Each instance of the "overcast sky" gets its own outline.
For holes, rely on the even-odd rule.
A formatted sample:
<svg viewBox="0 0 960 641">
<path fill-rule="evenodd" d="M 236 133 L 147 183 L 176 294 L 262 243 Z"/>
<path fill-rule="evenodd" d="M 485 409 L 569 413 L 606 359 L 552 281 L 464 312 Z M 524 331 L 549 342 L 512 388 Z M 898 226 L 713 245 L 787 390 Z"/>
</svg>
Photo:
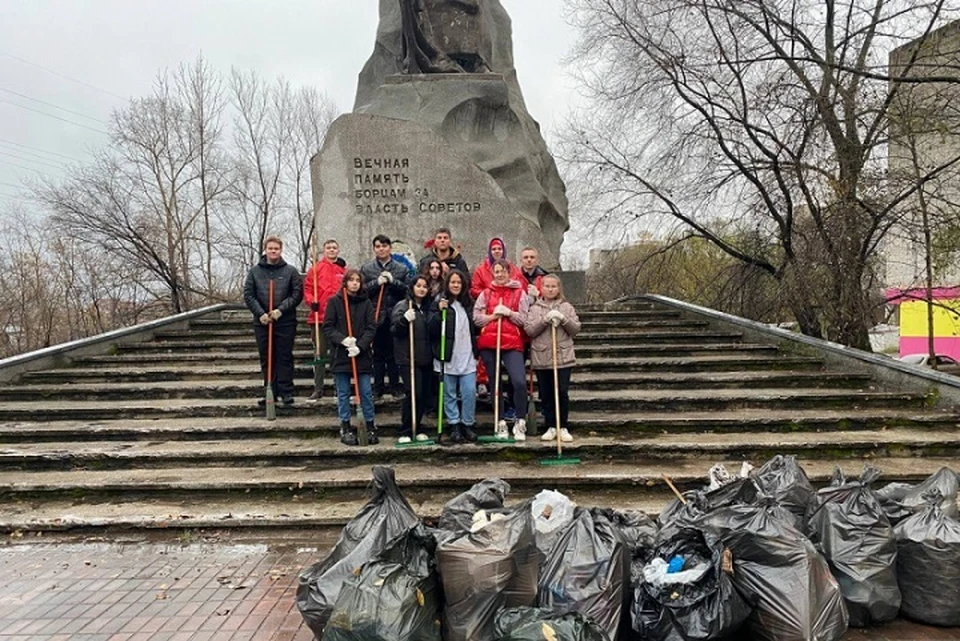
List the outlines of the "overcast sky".
<svg viewBox="0 0 960 641">
<path fill-rule="evenodd" d="M 39 173 L 58 176 L 64 163 L 83 160 L 90 150 L 106 143 L 106 122 L 112 110 L 123 106 L 128 98 L 148 94 L 158 70 L 194 60 L 200 52 L 218 71 L 227 72 L 231 66 L 254 70 L 268 78 L 284 75 L 295 85 L 313 85 L 326 91 L 344 112 L 352 108 L 358 74 L 372 50 L 378 17 L 378 0 L 161 0 L 0 0 L 0 210 L 18 196 L 21 178 Z M 513 20 L 515 63 L 527 106 L 548 137 L 565 114 L 574 93 L 572 79 L 565 73 L 560 61 L 572 43 L 573 33 L 560 14 L 560 0 L 501 0 Z"/>
</svg>

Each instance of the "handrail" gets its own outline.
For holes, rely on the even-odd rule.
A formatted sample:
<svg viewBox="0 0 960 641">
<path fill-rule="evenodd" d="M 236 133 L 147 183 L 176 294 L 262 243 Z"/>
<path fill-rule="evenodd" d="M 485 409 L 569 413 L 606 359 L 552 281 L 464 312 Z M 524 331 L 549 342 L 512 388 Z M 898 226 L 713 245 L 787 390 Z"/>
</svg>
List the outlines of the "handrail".
<svg viewBox="0 0 960 641">
<path fill-rule="evenodd" d="M 887 356 L 879 355 L 836 343 L 780 328 L 694 304 L 655 294 L 624 296 L 607 304 L 616 304 L 628 302 L 632 300 L 646 300 L 658 303 L 717 321 L 737 326 L 769 337 L 778 341 L 784 341 L 815 350 L 823 354 L 848 363 L 857 363 L 866 368 L 881 368 L 914 379 L 915 384 L 920 383 L 916 379 L 946 387 L 960 398 L 960 377 L 945 374 L 916 365 L 906 363 Z"/>
<path fill-rule="evenodd" d="M 0 381 L 9 379 L 3 373 L 12 370 L 18 370 L 17 374 L 35 369 L 31 364 L 45 362 L 68 356 L 69 354 L 103 344 L 113 344 L 119 340 L 140 334 L 151 333 L 158 329 L 193 319 L 208 314 L 230 309 L 243 309 L 242 305 L 235 303 L 219 303 L 198 309 L 114 330 L 88 337 L 13 356 L 0 360 Z"/>
</svg>

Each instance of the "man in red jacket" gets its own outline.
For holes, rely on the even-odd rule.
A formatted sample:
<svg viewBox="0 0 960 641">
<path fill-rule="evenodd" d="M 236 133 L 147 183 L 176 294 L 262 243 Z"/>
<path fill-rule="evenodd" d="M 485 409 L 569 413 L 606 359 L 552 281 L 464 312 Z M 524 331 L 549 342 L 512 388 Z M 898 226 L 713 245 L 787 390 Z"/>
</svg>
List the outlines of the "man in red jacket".
<svg viewBox="0 0 960 641">
<path fill-rule="evenodd" d="M 328 350 L 323 333 L 316 330 L 323 323 L 326 306 L 329 298 L 338 292 L 346 267 L 345 261 L 339 257 L 339 243 L 335 240 L 331 239 L 324 242 L 322 258 L 308 271 L 304 280 L 304 300 L 309 307 L 308 324 L 319 357 L 314 367 L 314 391 L 307 401 L 316 403 L 323 395 L 323 388 L 328 356 Z"/>
</svg>

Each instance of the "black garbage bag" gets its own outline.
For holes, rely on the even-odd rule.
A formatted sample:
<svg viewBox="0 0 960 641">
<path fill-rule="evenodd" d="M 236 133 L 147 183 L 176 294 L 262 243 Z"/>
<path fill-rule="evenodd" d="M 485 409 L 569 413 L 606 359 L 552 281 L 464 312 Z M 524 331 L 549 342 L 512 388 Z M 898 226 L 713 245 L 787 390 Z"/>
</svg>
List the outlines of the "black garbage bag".
<svg viewBox="0 0 960 641">
<path fill-rule="evenodd" d="M 498 610 L 505 607 L 534 606 L 536 598 L 539 562 L 539 552 L 536 545 L 531 507 L 532 501 L 528 500 L 505 514 L 496 514 L 491 522 L 476 531 L 464 533 L 441 542 L 437 548 L 437 564 L 445 599 L 443 615 L 443 634 L 445 641 L 473 641 L 492 638 L 494 631 L 494 619 Z"/>
<path fill-rule="evenodd" d="M 846 481 L 838 468 L 831 485 L 817 492 L 817 506 L 809 521 L 811 540 L 823 552 L 846 600 L 850 626 L 863 627 L 892 620 L 897 616 L 901 600 L 896 574 L 897 544 L 892 527 L 870 485 L 880 474 L 876 468 L 866 467 L 859 481 Z"/>
<path fill-rule="evenodd" d="M 595 519 L 601 517 L 605 518 L 619 530 L 630 555 L 641 554 L 653 548 L 659 528 L 656 522 L 643 512 L 627 510 L 621 511 L 609 508 L 594 507 L 589 510 Z"/>
<path fill-rule="evenodd" d="M 453 498 L 444 505 L 437 525 L 440 529 L 458 533 L 468 532 L 471 528 L 473 516 L 478 510 L 502 510 L 505 498 L 511 489 L 508 483 L 498 478 L 490 478 L 477 483 L 468 490 Z"/>
<path fill-rule="evenodd" d="M 757 506 L 733 506 L 719 509 L 702 517 L 699 522 L 704 529 L 717 533 L 722 544 L 731 549 L 734 563 L 734 586 L 754 609 L 748 624 L 755 638 L 771 641 L 837 641 L 848 628 L 848 615 L 838 583 L 831 574 L 827 562 L 809 540 L 791 524 L 795 517 L 770 499 L 762 499 Z"/>
<path fill-rule="evenodd" d="M 435 569 L 435 539 L 423 525 L 417 525 L 390 542 L 385 550 L 374 559 L 363 565 L 359 572 L 344 581 L 331 616 L 323 632 L 324 641 L 440 641 L 440 591 Z"/>
<path fill-rule="evenodd" d="M 629 557 L 620 529 L 601 513 L 595 514 L 588 510 L 577 509 L 572 521 L 560 534 L 543 566 L 538 587 L 537 606 L 559 614 L 574 611 L 581 613 L 601 627 L 611 639 L 616 639 L 625 603 L 625 591 L 628 585 Z"/>
<path fill-rule="evenodd" d="M 318 639 L 322 638 L 322 632 L 331 614 L 343 582 L 365 563 L 375 558 L 390 541 L 418 523 L 418 518 L 396 485 L 394 469 L 377 465 L 373 470 L 374 496 L 344 528 L 336 545 L 326 558 L 301 572 L 296 597 L 297 605 L 305 621 Z"/>
<path fill-rule="evenodd" d="M 795 526 L 802 532 L 806 532 L 806 517 L 815 505 L 815 491 L 806 474 L 794 456 L 777 455 L 764 464 L 753 476 L 757 485 L 763 494 L 772 497 L 781 505 L 793 514 L 795 518 Z"/>
<path fill-rule="evenodd" d="M 957 497 L 958 493 L 958 475 L 948 467 L 943 467 L 919 484 L 915 485 L 906 483 L 890 483 L 876 492 L 880 500 L 881 504 L 891 523 L 895 525 L 902 520 L 923 509 L 927 506 L 924 496 L 936 489 L 942 496 L 941 508 L 945 516 L 958 519 Z"/>
<path fill-rule="evenodd" d="M 610 641 L 603 629 L 578 612 L 558 614 L 550 610 L 526 607 L 516 608 L 505 608 L 497 612 L 495 619 L 495 632 L 497 641 L 544 641 L 549 639 L 567 641 Z"/>
<path fill-rule="evenodd" d="M 724 548 L 716 535 L 692 528 L 682 528 L 668 540 L 662 540 L 654 549 L 650 560 L 644 567 L 644 581 L 635 588 L 631 610 L 633 617 L 633 629 L 639 633 L 641 638 L 653 641 L 687 641 L 713 639 L 721 639 L 737 630 L 750 615 L 752 608 L 736 590 L 729 572 L 724 571 Z M 684 559 L 683 571 L 671 574 L 667 570 L 670 560 L 678 556 Z M 728 553 L 728 565 L 732 559 L 732 554 Z"/>
<path fill-rule="evenodd" d="M 898 579 L 902 595 L 901 612 L 905 616 L 923 623 L 940 626 L 960 626 L 960 522 L 946 515 L 942 507 L 942 497 L 936 489 L 928 495 L 928 504 L 926 508 L 899 523 L 895 528 L 898 549 L 897 566 Z"/>
<path fill-rule="evenodd" d="M 689 527 L 702 515 L 723 507 L 734 505 L 755 505 L 761 494 L 755 481 L 749 477 L 741 477 L 713 490 L 705 488 L 684 493 L 685 504 L 678 499 L 673 499 L 661 512 L 657 519 L 663 534 L 666 538 L 673 538 L 677 530 Z"/>
<path fill-rule="evenodd" d="M 724 570 L 724 549 L 716 535 L 692 528 L 681 528 L 671 539 L 661 541 L 654 549 L 651 559 L 644 568 L 645 580 L 635 588 L 632 606 L 633 629 L 644 639 L 663 641 L 685 641 L 721 639 L 734 632 L 749 618 L 752 608 L 736 590 L 729 572 Z M 684 560 L 683 572 L 668 573 L 669 560 L 679 556 Z M 732 554 L 728 553 L 728 565 L 732 559 Z"/>
</svg>

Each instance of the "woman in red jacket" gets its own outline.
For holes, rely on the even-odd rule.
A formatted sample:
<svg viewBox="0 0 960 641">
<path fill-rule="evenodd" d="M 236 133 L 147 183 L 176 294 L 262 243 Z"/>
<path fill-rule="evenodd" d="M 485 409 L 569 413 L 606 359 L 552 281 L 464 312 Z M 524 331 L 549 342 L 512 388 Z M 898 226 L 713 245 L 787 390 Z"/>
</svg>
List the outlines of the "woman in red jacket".
<svg viewBox="0 0 960 641">
<path fill-rule="evenodd" d="M 495 260 L 492 267 L 493 283 L 477 297 L 474 309 L 474 322 L 481 329 L 478 344 L 481 359 L 489 373 L 496 372 L 496 350 L 498 333 L 500 346 L 500 361 L 507 374 L 512 390 L 512 401 L 518 417 L 527 416 L 527 391 L 524 375 L 524 338 L 523 327 L 530 300 L 526 293 L 526 287 L 511 275 L 511 266 L 505 259 Z M 520 442 L 526 439 L 526 427 L 524 418 L 518 418 L 514 424 L 514 438 Z M 495 427 L 496 438 L 510 438 L 506 420 L 500 420 Z M 502 399 L 492 399 L 498 403 Z"/>
<path fill-rule="evenodd" d="M 343 277 L 346 270 L 346 263 L 339 256 L 339 243 L 335 240 L 331 239 L 324 242 L 322 258 L 307 272 L 303 282 L 303 299 L 310 310 L 307 321 L 319 358 L 314 367 L 314 391 L 306 401 L 316 403 L 323 395 L 323 388 L 329 352 L 323 333 L 314 330 L 323 324 L 325 311 L 328 300 L 340 290 Z"/>
</svg>

